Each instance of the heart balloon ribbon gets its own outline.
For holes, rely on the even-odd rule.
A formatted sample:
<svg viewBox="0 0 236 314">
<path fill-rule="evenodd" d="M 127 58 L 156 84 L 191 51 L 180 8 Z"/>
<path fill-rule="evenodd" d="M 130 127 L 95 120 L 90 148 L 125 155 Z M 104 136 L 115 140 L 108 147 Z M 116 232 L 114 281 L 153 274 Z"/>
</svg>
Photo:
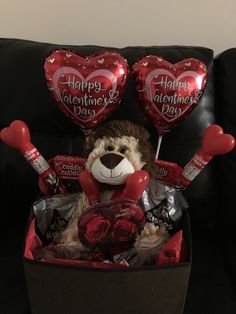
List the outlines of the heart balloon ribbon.
<svg viewBox="0 0 236 314">
<path fill-rule="evenodd" d="M 202 145 L 201 147 L 193 157 L 187 164 L 184 168 L 180 176 L 180 180 L 182 187 L 186 188 L 193 180 L 205 167 L 212 158 L 216 155 L 222 155 L 227 153 L 234 149 L 235 145 L 235 140 L 233 136 L 229 134 L 225 134 L 223 130 L 220 126 L 214 124 L 208 127 L 203 134 Z"/>
<path fill-rule="evenodd" d="M 102 52 L 86 57 L 67 50 L 56 50 L 50 56 L 46 58 L 44 65 L 45 75 L 48 82 L 48 87 L 61 110 L 86 133 L 96 127 L 106 119 L 113 112 L 117 109 L 122 99 L 128 74 L 129 73 L 127 61 L 117 52 Z"/>
<path fill-rule="evenodd" d="M 170 63 L 162 58 L 154 55 L 149 55 L 136 62 L 133 67 L 133 72 L 135 77 L 136 83 L 137 94 L 141 104 L 141 108 L 148 120 L 152 122 L 158 131 L 159 137 L 156 159 L 158 159 L 159 152 L 163 135 L 178 124 L 192 112 L 199 102 L 206 84 L 207 78 L 207 68 L 202 62 L 196 59 L 192 58 L 185 59 L 175 64 Z"/>
</svg>

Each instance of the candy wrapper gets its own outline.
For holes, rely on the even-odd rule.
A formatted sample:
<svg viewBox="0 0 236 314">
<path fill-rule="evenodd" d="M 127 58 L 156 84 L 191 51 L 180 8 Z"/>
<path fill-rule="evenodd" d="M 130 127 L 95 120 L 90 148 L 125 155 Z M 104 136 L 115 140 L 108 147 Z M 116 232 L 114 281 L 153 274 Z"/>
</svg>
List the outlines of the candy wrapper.
<svg viewBox="0 0 236 314">
<path fill-rule="evenodd" d="M 184 209 L 188 208 L 188 205 L 180 191 L 171 186 L 162 184 L 156 180 L 152 179 L 147 187 L 144 192 L 141 199 L 140 204 L 143 209 L 145 213 L 146 222 L 152 223 L 156 226 L 160 226 L 164 225 L 168 230 L 176 231 L 175 230 L 181 220 L 182 214 Z"/>
<path fill-rule="evenodd" d="M 36 218 L 36 231 L 44 246 L 52 242 L 52 241 L 58 233 L 65 229 L 74 211 L 78 201 L 78 193 L 72 193 L 74 194 L 62 195 L 56 195 L 44 198 L 34 203 L 33 208 L 34 214 Z"/>
<path fill-rule="evenodd" d="M 80 187 L 78 179 L 79 174 L 85 169 L 85 159 L 81 157 L 71 156 L 65 156 L 59 155 L 49 160 L 48 162 L 51 167 L 55 172 L 57 176 L 60 180 L 66 186 L 67 192 L 75 192 L 81 189 L 80 188 Z"/>
</svg>

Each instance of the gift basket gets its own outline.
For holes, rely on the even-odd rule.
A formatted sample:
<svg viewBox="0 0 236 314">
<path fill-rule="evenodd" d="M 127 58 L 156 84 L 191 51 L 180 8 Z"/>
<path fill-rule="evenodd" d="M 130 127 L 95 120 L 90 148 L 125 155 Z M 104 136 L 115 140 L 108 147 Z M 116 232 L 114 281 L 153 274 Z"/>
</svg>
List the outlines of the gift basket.
<svg viewBox="0 0 236 314">
<path fill-rule="evenodd" d="M 20 152 L 39 175 L 40 194 L 32 207 L 25 239 L 24 258 L 25 272 L 32 313 L 114 313 L 182 313 L 187 289 L 191 263 L 191 236 L 188 212 L 188 205 L 182 194 L 215 155 L 225 154 L 234 148 L 235 140 L 231 135 L 225 134 L 221 127 L 214 124 L 207 127 L 203 133 L 201 146 L 186 165 L 182 167 L 176 163 L 159 159 L 163 137 L 189 115 L 199 103 L 207 83 L 207 66 L 196 58 L 187 58 L 173 64 L 156 55 L 148 55 L 136 61 L 130 71 L 127 61 L 116 51 L 105 51 L 89 56 L 82 56 L 70 50 L 54 50 L 45 60 L 44 69 L 49 91 L 64 114 L 76 124 L 84 134 L 84 146 L 85 152 L 83 156 L 58 155 L 47 161 L 32 143 L 29 129 L 26 123 L 20 120 L 13 121 L 9 127 L 3 129 L 0 134 L 2 141 Z M 128 77 L 134 82 L 141 109 L 146 118 L 159 132 L 156 153 L 148 131 L 142 126 L 126 119 L 109 119 L 113 111 L 117 110 L 128 87 L 127 82 Z"/>
</svg>

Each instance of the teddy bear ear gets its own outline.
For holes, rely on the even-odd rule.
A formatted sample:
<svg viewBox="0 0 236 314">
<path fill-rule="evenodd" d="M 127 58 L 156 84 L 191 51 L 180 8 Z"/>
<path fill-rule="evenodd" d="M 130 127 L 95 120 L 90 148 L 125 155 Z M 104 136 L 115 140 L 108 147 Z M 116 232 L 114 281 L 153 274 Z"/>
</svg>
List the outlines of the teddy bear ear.
<svg viewBox="0 0 236 314">
<path fill-rule="evenodd" d="M 150 140 L 150 133 L 145 129 L 143 130 L 145 130 L 142 134 L 142 138 L 145 142 Z"/>
<path fill-rule="evenodd" d="M 92 134 L 88 136 L 87 135 L 85 142 L 85 149 L 87 154 L 88 154 L 93 150 L 94 146 L 96 140 L 94 136 Z"/>
<path fill-rule="evenodd" d="M 144 128 L 140 128 L 139 131 L 137 138 L 139 139 L 140 143 L 144 143 L 142 144 L 146 145 L 146 143 L 150 141 L 150 133 Z"/>
</svg>

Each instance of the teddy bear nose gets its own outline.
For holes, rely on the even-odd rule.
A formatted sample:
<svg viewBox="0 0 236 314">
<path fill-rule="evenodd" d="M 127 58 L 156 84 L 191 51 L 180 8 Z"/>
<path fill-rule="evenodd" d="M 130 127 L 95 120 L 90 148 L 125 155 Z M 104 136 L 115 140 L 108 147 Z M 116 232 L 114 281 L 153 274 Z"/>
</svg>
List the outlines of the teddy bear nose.
<svg viewBox="0 0 236 314">
<path fill-rule="evenodd" d="M 109 169 L 112 169 L 116 167 L 123 159 L 123 157 L 119 155 L 113 153 L 109 153 L 107 154 L 106 154 L 101 157 L 100 158 L 101 163 L 106 167 Z"/>
</svg>

